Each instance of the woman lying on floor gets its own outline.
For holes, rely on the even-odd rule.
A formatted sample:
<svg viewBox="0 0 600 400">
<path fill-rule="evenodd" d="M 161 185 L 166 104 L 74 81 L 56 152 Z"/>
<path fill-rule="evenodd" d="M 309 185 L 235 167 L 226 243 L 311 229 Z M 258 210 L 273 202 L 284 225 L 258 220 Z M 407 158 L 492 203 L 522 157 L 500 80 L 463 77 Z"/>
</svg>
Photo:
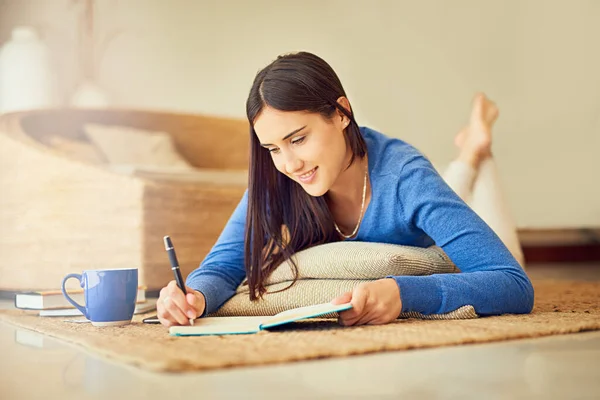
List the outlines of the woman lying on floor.
<svg viewBox="0 0 600 400">
<path fill-rule="evenodd" d="M 447 313 L 469 304 L 481 315 L 530 312 L 533 306 L 533 288 L 522 267 L 523 261 L 514 223 L 503 200 L 491 151 L 491 128 L 498 114 L 496 106 L 480 94 L 474 99 L 469 125 L 454 139 L 460 153 L 441 177 L 425 156 L 405 142 L 357 124 L 350 103 L 336 74 L 326 62 L 313 54 L 303 52 L 279 57 L 257 74 L 247 101 L 247 116 L 250 124 L 251 146 L 249 187 L 213 248 L 202 263 L 187 279 L 188 293 L 186 297 L 173 281 L 161 290 L 157 308 L 160 321 L 166 326 L 190 324 L 189 320 L 214 312 L 233 295 L 242 281 L 247 277 L 251 301 L 265 293 L 264 280 L 280 263 L 295 253 L 311 246 L 343 240 L 378 242 L 421 247 L 440 246 L 462 273 L 424 276 L 394 276 L 365 283 L 331 301 L 339 304 L 351 301 L 353 308 L 339 314 L 343 325 L 384 324 L 395 320 L 401 312 L 414 311 L 424 314 Z"/>
</svg>

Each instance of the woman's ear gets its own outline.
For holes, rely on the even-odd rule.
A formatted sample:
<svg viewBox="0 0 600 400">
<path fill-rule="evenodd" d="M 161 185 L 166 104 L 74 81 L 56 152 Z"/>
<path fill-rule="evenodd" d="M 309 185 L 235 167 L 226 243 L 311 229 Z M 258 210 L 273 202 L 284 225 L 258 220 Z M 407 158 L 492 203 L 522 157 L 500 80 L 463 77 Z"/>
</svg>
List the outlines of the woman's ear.
<svg viewBox="0 0 600 400">
<path fill-rule="evenodd" d="M 341 96 L 337 99 L 337 103 L 346 110 L 347 110 L 350 115 L 352 115 L 352 110 L 350 104 L 348 100 L 345 96 Z M 346 121 L 348 118 L 343 112 L 338 109 L 336 109 L 337 115 L 341 118 L 342 122 Z"/>
</svg>

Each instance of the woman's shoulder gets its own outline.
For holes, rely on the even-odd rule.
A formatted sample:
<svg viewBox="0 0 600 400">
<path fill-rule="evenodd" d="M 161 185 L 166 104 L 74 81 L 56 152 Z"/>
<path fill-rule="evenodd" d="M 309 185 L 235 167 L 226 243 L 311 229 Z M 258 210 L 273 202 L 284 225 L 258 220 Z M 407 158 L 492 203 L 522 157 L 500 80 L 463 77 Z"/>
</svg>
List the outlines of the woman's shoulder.
<svg viewBox="0 0 600 400">
<path fill-rule="evenodd" d="M 419 164 L 430 165 L 430 163 L 420 150 L 411 144 L 401 139 L 388 136 L 371 128 L 365 127 L 361 127 L 360 129 L 367 145 L 370 168 L 372 173 L 381 176 L 394 176 L 399 177 L 401 172 L 407 164 Z"/>
</svg>

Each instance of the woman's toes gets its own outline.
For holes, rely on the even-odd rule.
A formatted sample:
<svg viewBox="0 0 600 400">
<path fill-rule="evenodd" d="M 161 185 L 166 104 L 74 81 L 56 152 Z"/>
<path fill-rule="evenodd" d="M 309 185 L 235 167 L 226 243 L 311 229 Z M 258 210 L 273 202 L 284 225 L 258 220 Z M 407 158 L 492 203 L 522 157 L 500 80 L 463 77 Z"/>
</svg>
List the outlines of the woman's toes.
<svg viewBox="0 0 600 400">
<path fill-rule="evenodd" d="M 489 100 L 487 107 L 486 106 L 485 119 L 487 125 L 491 127 L 497 119 L 499 115 L 499 110 L 495 103 L 490 101 Z"/>
<path fill-rule="evenodd" d="M 481 93 L 477 93 L 473 101 L 470 118 L 471 124 L 476 123 L 484 119 L 485 119 L 484 109 L 485 101 L 485 96 Z"/>
</svg>

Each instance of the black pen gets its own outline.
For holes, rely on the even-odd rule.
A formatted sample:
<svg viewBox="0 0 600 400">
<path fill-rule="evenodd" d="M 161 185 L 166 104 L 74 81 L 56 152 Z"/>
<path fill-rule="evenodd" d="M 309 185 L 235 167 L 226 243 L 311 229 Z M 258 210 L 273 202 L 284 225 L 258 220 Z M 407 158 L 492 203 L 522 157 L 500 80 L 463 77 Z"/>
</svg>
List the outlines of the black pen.
<svg viewBox="0 0 600 400">
<path fill-rule="evenodd" d="M 166 250 L 168 254 L 172 270 L 173 270 L 176 282 L 178 286 L 182 291 L 185 297 L 187 293 L 180 270 L 178 262 L 174 248 L 171 240 L 169 236 L 164 236 L 164 241 Z M 195 325 L 194 324 L 194 319 L 190 317 L 189 321 L 191 326 Z"/>
</svg>

